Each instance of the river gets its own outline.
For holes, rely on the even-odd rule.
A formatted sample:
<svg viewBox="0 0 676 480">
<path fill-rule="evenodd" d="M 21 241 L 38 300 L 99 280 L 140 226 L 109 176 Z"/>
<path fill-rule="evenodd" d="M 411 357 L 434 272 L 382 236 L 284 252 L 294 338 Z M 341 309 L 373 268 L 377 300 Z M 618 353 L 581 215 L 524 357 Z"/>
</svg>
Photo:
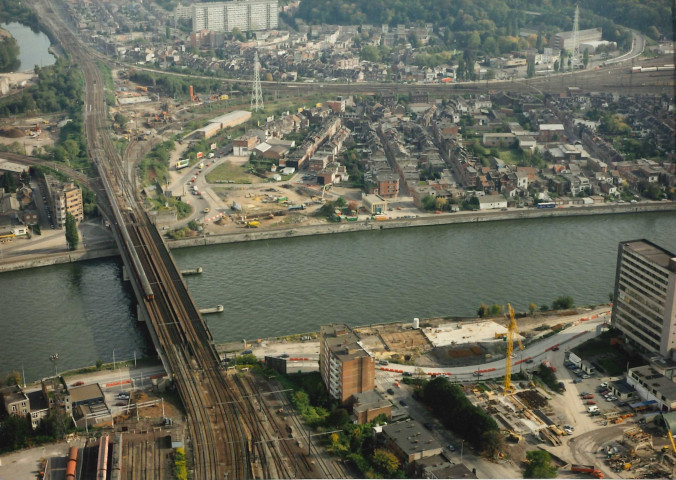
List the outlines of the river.
<svg viewBox="0 0 676 480">
<path fill-rule="evenodd" d="M 511 303 L 516 310 L 525 310 L 530 302 L 549 304 L 559 295 L 572 295 L 577 305 L 605 303 L 613 289 L 618 241 L 645 238 L 676 252 L 676 212 L 504 221 L 326 235 L 173 250 L 179 268 L 203 267 L 204 274 L 186 278 L 198 307 L 225 306 L 225 313 L 205 316 L 216 342 L 258 338 L 317 330 L 319 325 L 331 322 L 346 322 L 353 325 L 410 320 L 415 317 L 473 316 L 481 302 Z M 0 336 L 0 373 L 21 368 L 22 358 L 28 379 L 36 379 L 53 371 L 48 355 L 59 352 L 59 370 L 94 363 L 97 357 L 110 362 L 114 348 L 117 358 L 129 358 L 144 350 L 145 338 L 136 326 L 131 294 L 121 281 L 121 267 L 116 259 L 0 274 L 2 301 L 0 325 L 13 333 Z"/>
<path fill-rule="evenodd" d="M 22 72 L 33 72 L 35 65 L 43 67 L 53 65 L 56 60 L 54 56 L 49 52 L 50 42 L 49 38 L 42 32 L 34 32 L 28 27 L 16 22 L 12 22 L 8 24 L 0 24 L 0 28 L 8 31 L 15 39 L 20 47 L 20 51 L 19 55 L 20 65 L 17 71 Z"/>
</svg>

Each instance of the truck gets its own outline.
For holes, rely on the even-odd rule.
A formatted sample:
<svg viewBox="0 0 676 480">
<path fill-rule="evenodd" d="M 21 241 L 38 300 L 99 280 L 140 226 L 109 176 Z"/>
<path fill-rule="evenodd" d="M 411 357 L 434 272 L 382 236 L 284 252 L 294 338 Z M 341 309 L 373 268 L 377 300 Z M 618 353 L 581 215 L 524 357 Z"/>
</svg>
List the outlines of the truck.
<svg viewBox="0 0 676 480">
<path fill-rule="evenodd" d="M 574 472 L 587 473 L 592 475 L 597 478 L 602 479 L 603 477 L 603 473 L 592 465 L 584 465 L 572 464 L 571 471 Z"/>
<path fill-rule="evenodd" d="M 200 168 L 198 169 L 203 169 L 204 167 L 204 162 L 200 162 L 198 166 Z"/>
<path fill-rule="evenodd" d="M 179 169 L 185 168 L 189 166 L 189 159 L 180 159 L 176 164 L 176 170 L 181 170 Z"/>
</svg>

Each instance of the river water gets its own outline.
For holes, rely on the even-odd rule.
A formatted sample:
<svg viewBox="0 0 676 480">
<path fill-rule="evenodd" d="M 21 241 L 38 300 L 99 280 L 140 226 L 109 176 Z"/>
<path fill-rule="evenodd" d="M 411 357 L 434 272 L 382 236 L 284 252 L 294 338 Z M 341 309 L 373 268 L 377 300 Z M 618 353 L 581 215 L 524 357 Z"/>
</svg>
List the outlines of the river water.
<svg viewBox="0 0 676 480">
<path fill-rule="evenodd" d="M 43 67 L 55 64 L 56 59 L 48 50 L 50 46 L 50 40 L 43 32 L 34 32 L 28 27 L 16 22 L 12 22 L 8 24 L 0 24 L 0 28 L 8 31 L 16 40 L 20 48 L 19 58 L 20 65 L 17 71 L 22 72 L 33 72 L 35 65 Z"/>
<path fill-rule="evenodd" d="M 356 325 L 440 316 L 473 316 L 481 302 L 511 303 L 516 310 L 525 310 L 530 302 L 550 304 L 558 295 L 572 295 L 577 305 L 605 303 L 613 289 L 618 241 L 645 238 L 676 252 L 676 212 L 505 221 L 327 235 L 173 250 L 179 268 L 203 267 L 204 273 L 186 280 L 199 307 L 225 306 L 225 313 L 205 316 L 216 342 L 250 339 L 317 330 L 319 325 L 331 322 L 345 322 Z M 41 377 L 54 370 L 48 355 L 59 352 L 59 370 L 95 363 L 97 357 L 111 362 L 113 349 L 118 359 L 149 350 L 141 329 L 136 327 L 131 291 L 121 281 L 121 265 L 114 259 L 0 274 L 0 327 L 7 333 L 0 336 L 0 373 L 21 368 L 22 360 L 29 380 Z"/>
</svg>

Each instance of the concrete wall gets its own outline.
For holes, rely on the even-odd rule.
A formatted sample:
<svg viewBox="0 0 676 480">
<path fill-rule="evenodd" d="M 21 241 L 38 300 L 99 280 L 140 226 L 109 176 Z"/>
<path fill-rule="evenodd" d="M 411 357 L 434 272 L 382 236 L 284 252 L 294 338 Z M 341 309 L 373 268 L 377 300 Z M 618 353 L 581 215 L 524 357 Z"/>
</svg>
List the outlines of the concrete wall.
<svg viewBox="0 0 676 480">
<path fill-rule="evenodd" d="M 214 235 L 167 241 L 169 249 L 259 240 L 265 240 L 303 236 L 410 227 L 416 227 L 476 222 L 554 217 L 584 216 L 610 214 L 625 214 L 647 212 L 670 211 L 676 211 L 676 202 L 651 202 L 636 204 L 606 204 L 550 209 L 527 208 L 508 211 L 464 212 L 404 219 L 395 219 L 384 221 L 363 221 L 347 223 L 329 223 L 318 225 L 276 228 L 220 235 Z"/>
<path fill-rule="evenodd" d="M 3 262 L 0 266 L 0 273 L 5 272 L 30 268 L 33 268 L 93 259 L 119 256 L 119 251 L 115 248 L 107 249 L 84 251 L 67 252 L 44 255 L 32 255 L 22 256 L 20 260 Z"/>
</svg>

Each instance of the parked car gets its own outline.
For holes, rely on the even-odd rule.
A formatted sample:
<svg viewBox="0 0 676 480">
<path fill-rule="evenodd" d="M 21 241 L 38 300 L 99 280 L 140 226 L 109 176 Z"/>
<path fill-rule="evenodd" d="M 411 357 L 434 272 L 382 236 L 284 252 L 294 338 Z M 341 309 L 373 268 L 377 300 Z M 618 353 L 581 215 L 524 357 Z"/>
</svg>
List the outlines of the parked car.
<svg viewBox="0 0 676 480">
<path fill-rule="evenodd" d="M 82 380 L 78 381 L 72 384 L 73 387 L 78 386 L 84 385 L 84 381 L 80 381 Z"/>
<path fill-rule="evenodd" d="M 574 379 L 573 382 L 574 384 L 578 384 L 582 382 L 582 379 L 578 378 L 576 379 Z"/>
<path fill-rule="evenodd" d="M 581 378 L 586 379 L 590 378 L 592 377 L 588 374 L 583 374 L 581 377 Z"/>
<path fill-rule="evenodd" d="M 554 351 L 558 351 L 559 350 L 559 346 L 555 346 L 550 350 Z"/>
<path fill-rule="evenodd" d="M 602 382 L 599 386 L 603 388 L 604 388 L 608 386 L 607 382 Z"/>
<path fill-rule="evenodd" d="M 407 406 L 407 402 L 403 400 L 400 400 L 399 403 L 402 406 Z"/>
<path fill-rule="evenodd" d="M 453 444 L 449 444 L 448 447 L 449 451 L 453 452 L 457 449 L 456 448 Z"/>
<path fill-rule="evenodd" d="M 433 425 L 430 423 L 424 423 L 424 427 L 429 430 L 433 430 Z"/>
<path fill-rule="evenodd" d="M 412 376 L 412 373 L 410 372 L 403 372 L 403 374 L 402 375 L 406 377 L 408 377 Z"/>
<path fill-rule="evenodd" d="M 388 394 L 392 395 L 394 394 L 394 390 L 392 388 L 388 388 L 387 391 Z"/>
<path fill-rule="evenodd" d="M 253 353 L 251 349 L 247 349 L 242 352 L 242 354 L 247 355 L 247 354 L 251 354 Z"/>
<path fill-rule="evenodd" d="M 534 360 L 532 359 L 527 359 L 525 362 L 525 363 L 530 364 L 534 362 Z"/>
</svg>

